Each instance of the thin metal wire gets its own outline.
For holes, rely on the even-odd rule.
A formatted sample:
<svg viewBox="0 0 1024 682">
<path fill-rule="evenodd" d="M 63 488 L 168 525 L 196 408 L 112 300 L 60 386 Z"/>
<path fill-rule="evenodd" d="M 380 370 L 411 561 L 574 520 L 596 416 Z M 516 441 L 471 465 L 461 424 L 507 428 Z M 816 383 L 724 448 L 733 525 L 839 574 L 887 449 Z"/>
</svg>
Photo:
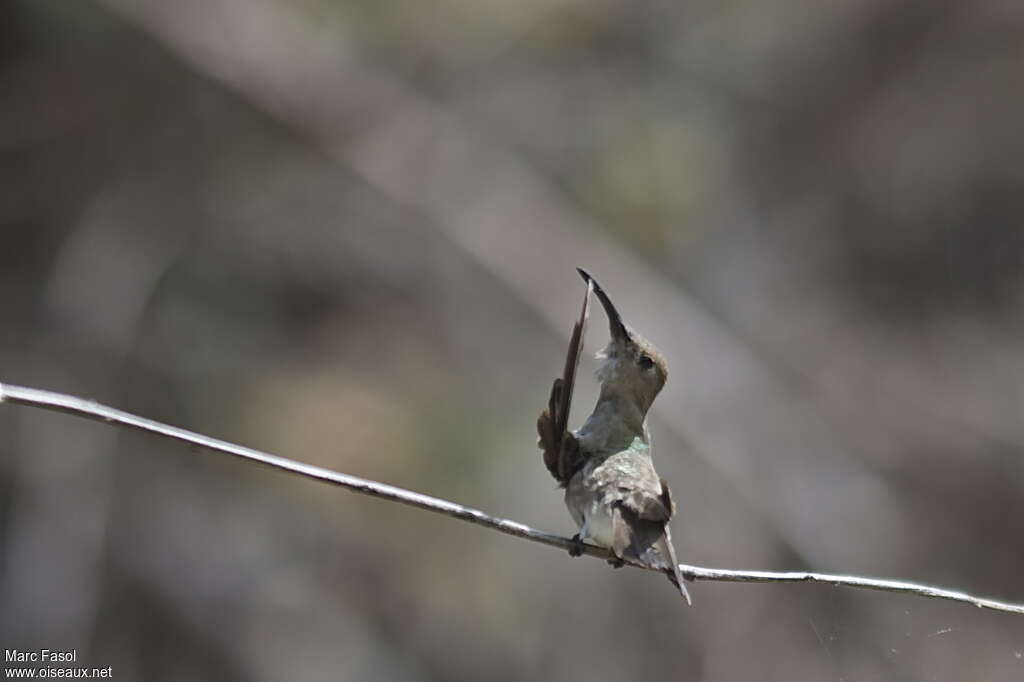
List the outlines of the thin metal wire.
<svg viewBox="0 0 1024 682">
<path fill-rule="evenodd" d="M 78 397 L 49 391 L 0 383 L 0 401 L 61 412 L 93 420 L 144 431 L 238 457 L 291 473 L 333 484 L 357 492 L 442 514 L 518 537 L 567 550 L 575 545 L 571 539 L 537 530 L 518 522 L 489 515 L 484 512 L 424 494 L 311 465 L 214 438 L 145 418 Z M 970 604 L 976 607 L 1024 615 L 1024 604 L 1016 604 L 975 596 L 961 591 L 897 580 L 799 571 L 779 572 L 711 568 L 681 564 L 682 573 L 690 580 L 772 583 L 779 582 L 814 582 L 838 586 L 907 594 Z M 611 557 L 604 548 L 584 544 L 584 554 L 606 559 Z M 638 568 L 646 567 L 626 562 Z"/>
</svg>

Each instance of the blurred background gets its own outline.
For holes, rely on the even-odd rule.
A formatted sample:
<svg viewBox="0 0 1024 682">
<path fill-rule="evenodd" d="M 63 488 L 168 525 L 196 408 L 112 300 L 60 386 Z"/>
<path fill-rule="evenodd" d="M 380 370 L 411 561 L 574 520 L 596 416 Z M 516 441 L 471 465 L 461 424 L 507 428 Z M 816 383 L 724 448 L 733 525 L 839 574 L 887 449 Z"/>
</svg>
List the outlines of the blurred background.
<svg viewBox="0 0 1024 682">
<path fill-rule="evenodd" d="M 536 449 L 535 419 L 559 370 L 583 289 L 573 267 L 590 268 L 631 323 L 665 352 L 672 373 L 651 417 L 656 461 L 681 507 L 672 527 L 682 562 L 732 568 L 807 569 L 912 579 L 1024 602 L 1024 5 L 996 0 L 970 2 L 529 0 L 516 3 L 302 0 L 11 0 L 0 5 L 0 381 L 79 394 L 141 415 L 322 466 L 439 496 L 555 533 L 576 531 Z M 686 610 L 663 577 L 604 563 L 140 434 L 28 408 L 0 406 L 0 641 L 6 649 L 77 648 L 79 665 L 110 666 L 118 680 L 526 680 L 1024 680 L 1024 619 L 950 603 L 812 585 L 693 584 L 695 608 Z M 573 424 L 579 425 L 596 396 L 591 355 L 608 337 L 602 313 L 591 321 Z"/>
</svg>

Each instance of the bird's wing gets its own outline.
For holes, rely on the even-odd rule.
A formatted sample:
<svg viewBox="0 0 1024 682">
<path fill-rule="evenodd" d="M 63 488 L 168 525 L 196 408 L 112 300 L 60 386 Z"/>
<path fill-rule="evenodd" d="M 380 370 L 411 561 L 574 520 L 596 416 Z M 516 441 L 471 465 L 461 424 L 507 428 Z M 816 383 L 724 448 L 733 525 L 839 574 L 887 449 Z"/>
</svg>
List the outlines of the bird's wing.
<svg viewBox="0 0 1024 682">
<path fill-rule="evenodd" d="M 641 519 L 651 521 L 665 523 L 675 514 L 675 507 L 667 481 L 662 478 L 657 483 L 650 481 L 649 485 L 638 485 L 627 490 L 619 489 L 616 496 L 623 506 Z"/>
<path fill-rule="evenodd" d="M 544 409 L 538 419 L 537 427 L 539 436 L 539 445 L 543 451 L 544 462 L 548 470 L 561 486 L 565 487 L 582 462 L 577 440 L 568 430 L 568 422 L 575 379 L 583 343 L 583 338 L 593 284 L 589 281 L 580 316 L 573 328 L 562 377 L 555 380 L 549 398 L 548 407 Z"/>
<path fill-rule="evenodd" d="M 648 505 L 645 511 L 657 517 L 669 514 L 663 518 L 653 518 L 642 516 L 627 497 L 612 507 L 613 553 L 620 558 L 632 560 L 666 573 L 669 579 L 677 588 L 689 605 L 693 604 L 685 586 L 671 540 L 668 519 L 674 511 L 670 493 L 666 482 L 662 479 L 662 494 L 660 503 Z"/>
</svg>

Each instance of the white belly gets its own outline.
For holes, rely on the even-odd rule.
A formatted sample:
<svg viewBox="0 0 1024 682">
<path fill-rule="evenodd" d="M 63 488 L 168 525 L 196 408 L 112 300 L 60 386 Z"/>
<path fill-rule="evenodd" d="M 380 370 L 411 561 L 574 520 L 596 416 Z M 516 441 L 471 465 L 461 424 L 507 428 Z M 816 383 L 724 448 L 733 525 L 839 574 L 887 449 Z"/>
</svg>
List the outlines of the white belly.
<svg viewBox="0 0 1024 682">
<path fill-rule="evenodd" d="M 608 548 L 612 547 L 614 535 L 612 517 L 605 505 L 593 504 L 586 510 L 583 531 L 583 539 L 588 540 L 594 544 Z"/>
</svg>

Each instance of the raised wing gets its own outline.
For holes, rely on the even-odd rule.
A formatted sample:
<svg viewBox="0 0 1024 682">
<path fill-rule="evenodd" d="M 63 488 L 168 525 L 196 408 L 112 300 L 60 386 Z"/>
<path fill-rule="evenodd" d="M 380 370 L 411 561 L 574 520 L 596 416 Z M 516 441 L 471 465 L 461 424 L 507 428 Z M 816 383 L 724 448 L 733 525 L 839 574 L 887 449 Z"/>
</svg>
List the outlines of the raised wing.
<svg viewBox="0 0 1024 682">
<path fill-rule="evenodd" d="M 539 445 L 542 449 L 545 466 L 562 487 L 566 486 L 572 476 L 583 462 L 576 439 L 568 430 L 568 422 L 576 374 L 579 362 L 593 284 L 588 282 L 587 289 L 579 318 L 573 328 L 562 377 L 554 381 L 549 399 L 548 406 L 539 416 L 537 425 L 539 437 Z"/>
</svg>

